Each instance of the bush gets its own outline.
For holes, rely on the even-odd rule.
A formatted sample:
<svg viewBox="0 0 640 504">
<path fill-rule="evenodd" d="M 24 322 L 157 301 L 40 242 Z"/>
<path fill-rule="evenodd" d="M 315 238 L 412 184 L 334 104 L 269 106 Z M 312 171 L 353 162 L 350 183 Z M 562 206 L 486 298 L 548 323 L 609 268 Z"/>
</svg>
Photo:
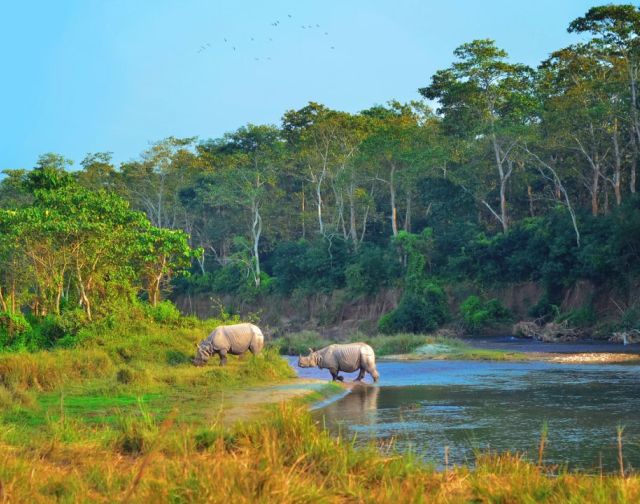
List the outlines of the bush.
<svg viewBox="0 0 640 504">
<path fill-rule="evenodd" d="M 345 270 L 346 286 L 352 294 L 359 295 L 371 296 L 375 294 L 385 287 L 391 285 L 394 279 L 399 277 L 400 270 L 397 256 L 393 257 L 389 252 L 381 248 L 373 246 L 363 246 L 356 258 L 354 263 L 350 264 Z"/>
<path fill-rule="evenodd" d="M 146 314 L 154 321 L 161 324 L 179 325 L 181 318 L 181 314 L 180 312 L 171 301 L 165 300 L 160 302 L 155 306 L 147 305 L 145 309 Z"/>
<path fill-rule="evenodd" d="M 279 349 L 280 354 L 285 355 L 307 355 L 309 351 L 309 348 L 317 349 L 335 342 L 324 338 L 316 331 L 306 331 L 287 334 L 275 340 L 272 344 L 275 347 Z"/>
<path fill-rule="evenodd" d="M 21 340 L 25 333 L 31 332 L 31 326 L 24 316 L 20 313 L 8 312 L 0 312 L 0 348 L 9 347 Z"/>
<path fill-rule="evenodd" d="M 474 333 L 485 327 L 497 322 L 506 320 L 509 316 L 509 312 L 498 300 L 494 299 L 484 302 L 477 296 L 471 295 L 460 305 L 460 313 L 462 317 L 465 328 Z"/>
<path fill-rule="evenodd" d="M 432 331 L 448 320 L 448 310 L 444 292 L 437 284 L 429 283 L 422 287 L 422 294 L 415 292 L 405 293 L 396 309 L 381 317 L 378 324 L 379 331 L 385 334 L 391 334 L 403 332 L 420 333 Z"/>
<path fill-rule="evenodd" d="M 425 344 L 428 341 L 424 335 L 414 334 L 397 334 L 389 336 L 379 336 L 372 338 L 367 338 L 367 342 L 371 345 L 377 355 L 381 356 L 385 355 L 402 354 L 412 353 L 415 349 Z"/>
<path fill-rule="evenodd" d="M 593 310 L 589 305 L 581 308 L 572 310 L 557 317 L 556 322 L 567 322 L 568 326 L 572 327 L 583 328 L 593 326 L 596 322 L 597 317 Z"/>
</svg>

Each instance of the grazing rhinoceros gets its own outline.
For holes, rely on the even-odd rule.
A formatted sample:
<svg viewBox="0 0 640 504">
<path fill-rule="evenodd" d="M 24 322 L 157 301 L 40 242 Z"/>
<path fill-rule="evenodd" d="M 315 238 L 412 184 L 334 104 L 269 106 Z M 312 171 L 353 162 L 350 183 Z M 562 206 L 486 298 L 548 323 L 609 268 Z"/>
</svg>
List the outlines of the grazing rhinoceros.
<svg viewBox="0 0 640 504">
<path fill-rule="evenodd" d="M 197 349 L 195 358 L 192 361 L 194 365 L 201 366 L 207 363 L 207 362 L 212 355 L 217 353 L 220 357 L 220 365 L 223 366 L 227 363 L 227 354 L 238 355 L 242 354 L 249 350 L 255 355 L 261 351 L 264 345 L 264 337 L 260 329 L 255 325 L 248 323 L 241 323 L 232 325 L 220 326 L 215 329 L 208 337 L 195 346 Z"/>
<path fill-rule="evenodd" d="M 359 374 L 355 381 L 360 381 L 364 378 L 365 372 L 369 373 L 376 383 L 379 378 L 375 363 L 375 355 L 373 349 L 368 344 L 361 342 L 356 343 L 344 344 L 333 344 L 316 351 L 309 349 L 311 353 L 307 357 L 299 356 L 298 363 L 298 367 L 317 367 L 323 369 L 329 369 L 334 381 L 338 380 L 342 381 L 343 377 L 338 375 L 340 371 L 347 372 L 353 372 L 359 369 Z"/>
</svg>

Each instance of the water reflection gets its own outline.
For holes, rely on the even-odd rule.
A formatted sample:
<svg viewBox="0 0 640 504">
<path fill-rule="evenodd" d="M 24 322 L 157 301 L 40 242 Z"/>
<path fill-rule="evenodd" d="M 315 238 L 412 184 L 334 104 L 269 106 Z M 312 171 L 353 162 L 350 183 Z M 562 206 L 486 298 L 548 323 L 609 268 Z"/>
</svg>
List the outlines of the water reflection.
<svg viewBox="0 0 640 504">
<path fill-rule="evenodd" d="M 383 362 L 379 367 L 384 387 L 359 386 L 350 394 L 313 413 L 331 430 L 356 439 L 358 443 L 394 439 L 398 449 L 412 451 L 437 464 L 443 463 L 445 445 L 450 449 L 450 460 L 456 463 L 473 462 L 475 449 L 526 452 L 534 459 L 543 421 L 548 423 L 549 433 L 546 461 L 576 468 L 597 470 L 601 459 L 605 470 L 616 470 L 616 426 L 625 425 L 625 443 L 624 454 L 627 466 L 640 467 L 640 415 L 639 366 L 592 365 L 572 366 L 533 362 L 519 363 L 472 363 L 460 361 L 438 362 L 431 361 L 418 363 Z"/>
<path fill-rule="evenodd" d="M 322 410 L 327 417 L 335 418 L 339 422 L 350 424 L 357 422 L 364 425 L 371 425 L 375 424 L 378 410 L 378 398 L 380 394 L 380 387 L 373 386 L 365 384 L 354 385 L 351 392 L 338 401 L 333 402 L 328 405 Z"/>
</svg>

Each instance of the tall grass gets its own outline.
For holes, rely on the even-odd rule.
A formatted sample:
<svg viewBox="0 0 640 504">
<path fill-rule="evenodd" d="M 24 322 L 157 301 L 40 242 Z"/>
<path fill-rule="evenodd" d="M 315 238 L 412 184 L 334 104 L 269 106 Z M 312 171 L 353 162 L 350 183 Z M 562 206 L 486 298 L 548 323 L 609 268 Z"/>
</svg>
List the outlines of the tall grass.
<svg viewBox="0 0 640 504">
<path fill-rule="evenodd" d="M 272 346 L 277 347 L 282 354 L 289 355 L 308 354 L 310 348 L 317 349 L 335 343 L 345 343 L 359 341 L 363 341 L 371 345 L 377 356 L 402 355 L 406 357 L 422 358 L 481 360 L 519 360 L 527 358 L 524 354 L 497 350 L 480 349 L 472 347 L 460 339 L 437 335 L 402 333 L 391 335 L 383 335 L 369 336 L 357 332 L 346 336 L 341 340 L 324 338 L 318 333 L 314 331 L 304 331 L 288 334 L 273 341 Z"/>
<path fill-rule="evenodd" d="M 224 430 L 214 425 L 206 431 L 179 424 L 171 428 L 171 420 L 145 427 L 149 442 L 147 451 L 125 453 L 118 443 L 100 441 L 101 433 L 86 431 L 83 439 L 55 444 L 40 450 L 11 446 L 0 441 L 3 462 L 0 466 L 0 477 L 5 499 L 10 502 L 44 502 L 48 500 L 118 502 L 237 502 L 242 503 L 265 502 L 293 503 L 308 502 L 427 502 L 431 503 L 494 502 L 516 503 L 533 502 L 559 503 L 572 502 L 631 503 L 640 501 L 640 478 L 634 475 L 623 478 L 616 475 L 596 476 L 563 472 L 548 476 L 549 468 L 537 466 L 516 455 L 490 453 L 479 456 L 473 470 L 467 467 L 449 467 L 448 472 L 438 472 L 410 455 L 383 454 L 373 446 L 360 449 L 319 429 L 305 410 L 289 405 L 282 405 L 262 420 Z"/>
</svg>

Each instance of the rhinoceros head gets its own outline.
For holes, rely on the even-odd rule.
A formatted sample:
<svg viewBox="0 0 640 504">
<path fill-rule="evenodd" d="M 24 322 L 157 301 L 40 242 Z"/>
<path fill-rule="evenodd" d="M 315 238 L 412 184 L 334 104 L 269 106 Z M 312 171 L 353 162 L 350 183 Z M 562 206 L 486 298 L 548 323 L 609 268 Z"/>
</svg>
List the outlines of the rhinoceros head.
<svg viewBox="0 0 640 504">
<path fill-rule="evenodd" d="M 196 353 L 195 358 L 192 359 L 192 363 L 197 366 L 201 366 L 205 365 L 208 361 L 210 357 L 210 353 L 206 347 L 201 344 L 196 344 Z"/>
<path fill-rule="evenodd" d="M 310 354 L 306 356 L 299 355 L 298 366 L 303 368 L 314 367 L 316 366 L 316 359 L 317 353 L 311 348 L 309 348 Z"/>
</svg>

